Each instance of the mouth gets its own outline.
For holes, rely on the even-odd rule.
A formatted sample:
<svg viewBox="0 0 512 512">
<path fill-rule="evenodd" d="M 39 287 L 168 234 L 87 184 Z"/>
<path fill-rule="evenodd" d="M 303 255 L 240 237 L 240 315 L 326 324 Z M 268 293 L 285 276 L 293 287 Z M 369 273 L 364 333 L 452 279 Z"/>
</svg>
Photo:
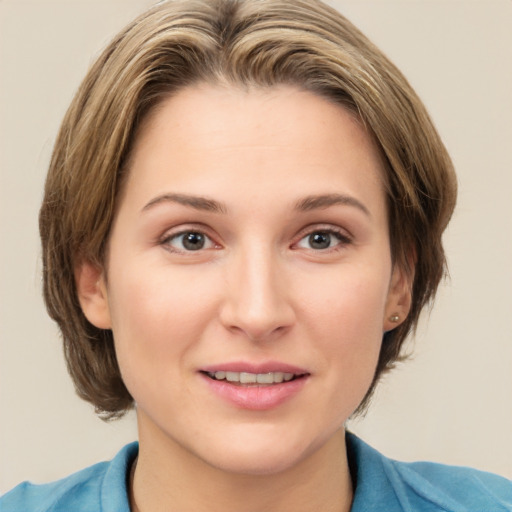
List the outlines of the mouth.
<svg viewBox="0 0 512 512">
<path fill-rule="evenodd" d="M 277 384 L 287 383 L 292 381 L 306 377 L 307 373 L 296 373 L 276 371 L 275 372 L 259 373 L 229 371 L 219 370 L 220 371 L 211 372 L 205 371 L 201 372 L 209 378 L 215 381 L 222 381 L 227 382 L 233 385 L 244 386 L 269 386 Z"/>
<path fill-rule="evenodd" d="M 234 362 L 202 368 L 199 372 L 210 391 L 236 408 L 257 411 L 267 411 L 277 408 L 300 394 L 306 386 L 311 374 L 302 368 L 278 362 L 270 362 L 263 364 L 240 363 Z"/>
<path fill-rule="evenodd" d="M 266 411 L 275 409 L 301 395 L 311 377 L 311 373 L 303 367 L 297 366 L 281 361 L 252 362 L 248 361 L 227 361 L 198 369 L 199 373 L 211 392 L 237 409 L 257 411 Z"/>
</svg>

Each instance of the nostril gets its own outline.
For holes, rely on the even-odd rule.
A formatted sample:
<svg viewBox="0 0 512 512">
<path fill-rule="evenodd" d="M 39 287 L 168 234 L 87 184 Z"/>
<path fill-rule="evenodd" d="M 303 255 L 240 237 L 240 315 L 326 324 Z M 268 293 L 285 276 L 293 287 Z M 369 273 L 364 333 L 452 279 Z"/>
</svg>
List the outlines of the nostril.
<svg viewBox="0 0 512 512">
<path fill-rule="evenodd" d="M 226 276 L 226 284 L 223 302 L 219 311 L 222 324 L 232 333 L 236 335 L 242 334 L 252 341 L 265 341 L 283 335 L 293 323 L 295 319 L 295 312 L 291 306 L 289 294 L 289 287 L 285 281 L 286 277 L 285 273 L 277 271 L 275 258 L 266 249 L 263 253 L 259 243 L 258 248 L 252 247 L 244 252 L 230 269 L 229 276 Z"/>
</svg>

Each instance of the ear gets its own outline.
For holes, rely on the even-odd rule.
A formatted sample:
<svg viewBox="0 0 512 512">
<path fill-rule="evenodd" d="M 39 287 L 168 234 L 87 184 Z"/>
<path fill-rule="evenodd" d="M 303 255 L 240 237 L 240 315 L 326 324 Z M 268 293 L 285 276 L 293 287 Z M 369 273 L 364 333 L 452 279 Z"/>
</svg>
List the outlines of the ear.
<svg viewBox="0 0 512 512">
<path fill-rule="evenodd" d="M 101 329 L 111 329 L 111 321 L 106 283 L 104 273 L 102 269 L 88 261 L 83 261 L 75 267 L 75 279 L 78 297 L 81 308 L 88 321 L 95 326 Z"/>
<path fill-rule="evenodd" d="M 403 268 L 403 266 L 396 264 L 393 269 L 385 310 L 385 315 L 383 321 L 383 333 L 392 330 L 402 323 L 406 318 L 411 308 L 412 296 L 412 288 L 414 276 L 412 271 Z"/>
</svg>

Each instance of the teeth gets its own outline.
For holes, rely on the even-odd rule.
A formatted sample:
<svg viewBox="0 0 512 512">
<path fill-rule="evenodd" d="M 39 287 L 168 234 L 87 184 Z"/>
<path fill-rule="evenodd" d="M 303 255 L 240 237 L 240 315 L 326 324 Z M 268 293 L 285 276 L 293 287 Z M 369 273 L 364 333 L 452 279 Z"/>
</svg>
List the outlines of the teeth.
<svg viewBox="0 0 512 512">
<path fill-rule="evenodd" d="M 208 375 L 217 380 L 226 380 L 229 382 L 244 384 L 266 384 L 266 385 L 285 382 L 292 380 L 296 375 L 292 373 L 279 372 L 259 373 L 257 374 L 246 372 L 216 371 L 218 372 L 209 372 Z"/>
<path fill-rule="evenodd" d="M 259 384 L 272 384 L 274 381 L 274 376 L 271 372 L 266 374 L 258 374 L 256 375 L 256 379 Z"/>
<path fill-rule="evenodd" d="M 242 372 L 238 375 L 240 375 L 240 383 L 244 384 L 251 383 L 259 382 L 259 375 L 254 374 L 250 373 Z"/>
<path fill-rule="evenodd" d="M 239 382 L 240 380 L 240 374 L 237 372 L 228 372 L 230 371 L 226 372 L 226 380 L 230 382 Z"/>
<path fill-rule="evenodd" d="M 283 382 L 284 378 L 284 373 L 282 372 L 275 372 L 274 375 L 274 382 L 279 383 Z"/>
</svg>

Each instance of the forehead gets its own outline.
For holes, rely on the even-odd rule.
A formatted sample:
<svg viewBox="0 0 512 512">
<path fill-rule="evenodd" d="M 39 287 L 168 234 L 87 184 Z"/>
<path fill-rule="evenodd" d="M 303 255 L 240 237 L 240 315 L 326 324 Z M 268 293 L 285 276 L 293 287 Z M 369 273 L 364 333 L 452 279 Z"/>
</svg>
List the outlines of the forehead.
<svg viewBox="0 0 512 512">
<path fill-rule="evenodd" d="M 352 143 L 358 143 L 367 146 L 371 153 L 378 153 L 377 147 L 373 144 L 371 135 L 367 131 L 358 117 L 353 111 L 321 95 L 290 85 L 279 85 L 268 87 L 241 87 L 234 85 L 227 85 L 201 83 L 179 89 L 157 104 L 146 116 L 140 125 L 133 149 L 136 151 L 141 144 L 148 144 L 148 139 L 152 139 L 163 129 L 175 128 L 178 137 L 182 131 L 182 141 L 191 142 L 189 135 L 195 135 L 195 140 L 213 146 L 224 143 L 220 139 L 224 133 L 236 131 L 239 142 L 245 139 L 248 144 L 272 141 L 278 143 L 282 135 L 287 135 L 289 144 L 294 142 L 291 137 L 296 136 L 296 142 L 304 143 L 300 136 L 310 139 L 312 133 L 320 128 L 342 123 L 350 126 Z M 340 145 L 337 131 L 323 131 L 322 136 L 325 145 L 333 144 Z"/>
<path fill-rule="evenodd" d="M 195 192 L 207 195 L 215 191 L 222 195 L 235 182 L 248 187 L 264 183 L 284 187 L 299 194 L 332 192 L 324 189 L 337 186 L 336 179 L 345 179 L 344 187 L 373 191 L 383 196 L 383 167 L 378 149 L 358 118 L 346 109 L 318 95 L 290 86 L 247 89 L 201 84 L 182 89 L 156 106 L 143 122 L 137 135 L 130 160 L 128 186 L 131 182 L 143 194 L 150 195 L 156 193 L 158 187 L 174 188 L 173 192 Z M 195 189 L 180 191 L 182 187 Z"/>
</svg>

